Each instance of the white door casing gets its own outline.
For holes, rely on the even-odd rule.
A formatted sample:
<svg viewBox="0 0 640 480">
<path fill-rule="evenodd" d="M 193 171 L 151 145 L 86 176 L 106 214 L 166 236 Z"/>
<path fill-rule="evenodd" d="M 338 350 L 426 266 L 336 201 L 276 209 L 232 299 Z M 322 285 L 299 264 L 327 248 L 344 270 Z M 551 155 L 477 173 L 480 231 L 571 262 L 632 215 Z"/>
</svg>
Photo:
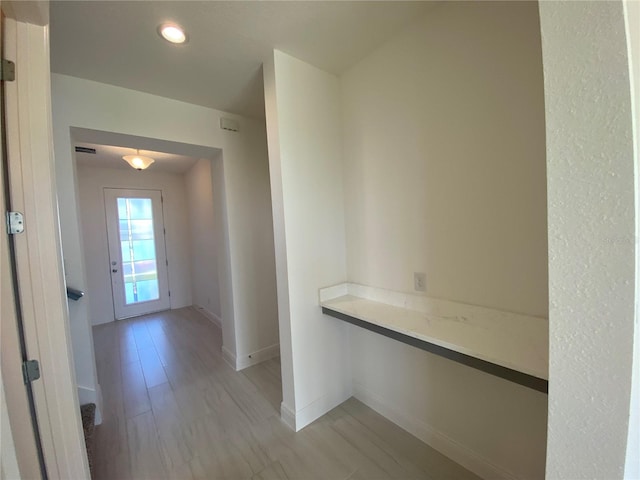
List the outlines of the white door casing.
<svg viewBox="0 0 640 480">
<path fill-rule="evenodd" d="M 34 397 L 48 477 L 52 479 L 90 479 L 77 393 L 62 260 L 60 233 L 58 218 L 52 138 L 48 30 L 48 2 L 3 2 L 2 9 L 6 15 L 5 6 L 12 6 L 13 16 L 8 15 L 3 33 L 4 57 L 16 63 L 16 80 L 5 84 L 8 156 L 10 171 L 6 179 L 11 189 L 12 208 L 25 214 L 25 232 L 15 239 L 15 246 L 22 314 L 29 358 L 40 360 L 41 378 L 33 382 Z M 13 433 L 18 459 L 24 452 L 21 443 L 22 432 L 14 429 Z M 9 417 L 13 419 L 14 411 L 10 404 L 10 392 L 5 390 Z M 8 383 L 3 375 L 4 387 Z M 42 23 L 25 23 L 36 20 Z M 23 477 L 30 473 L 21 471 Z"/>
<path fill-rule="evenodd" d="M 14 282 L 12 275 L 13 266 L 9 243 L 9 236 L 5 229 L 0 236 L 0 302 L 2 314 L 0 321 L 0 356 L 1 360 L 0 379 L 0 471 L 1 478 L 37 478 L 41 475 L 38 452 L 38 446 L 34 433 L 29 405 L 29 400 L 22 376 L 22 358 Z M 9 207 L 5 202 L 6 195 L 9 191 L 4 179 L 4 169 L 7 159 L 2 156 L 4 152 L 0 149 L 0 161 L 3 165 L 0 169 L 0 211 L 5 212 Z M 4 132 L 5 119 L 3 114 L 0 118 L 0 135 L 5 143 Z M 3 31 L 5 19 L 0 20 L 0 43 Z M 2 105 L 3 99 L 0 95 L 0 112 Z M 0 87 L 4 89 L 4 81 Z"/>
</svg>

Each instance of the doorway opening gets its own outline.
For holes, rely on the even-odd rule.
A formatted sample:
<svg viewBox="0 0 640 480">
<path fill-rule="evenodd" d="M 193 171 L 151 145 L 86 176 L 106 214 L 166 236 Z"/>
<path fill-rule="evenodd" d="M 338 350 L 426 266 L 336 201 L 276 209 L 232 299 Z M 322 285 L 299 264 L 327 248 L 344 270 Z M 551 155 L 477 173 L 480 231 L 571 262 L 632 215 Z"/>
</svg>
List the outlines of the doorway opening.
<svg viewBox="0 0 640 480">
<path fill-rule="evenodd" d="M 170 305 L 170 293 L 168 285 L 168 265 L 162 204 L 163 204 L 162 190 L 138 190 L 105 188 L 104 193 L 109 259 L 111 273 L 112 295 L 116 320 L 132 317 L 169 309 Z"/>
<path fill-rule="evenodd" d="M 86 275 L 87 315 L 92 326 L 166 310 L 193 306 L 222 326 L 221 283 L 227 279 L 220 278 L 219 265 L 225 263 L 226 250 L 220 246 L 227 243 L 228 232 L 225 212 L 216 212 L 217 204 L 226 205 L 223 188 L 218 193 L 213 184 L 223 184 L 223 168 L 213 168 L 215 164 L 222 164 L 222 154 L 219 149 L 200 147 L 126 135 L 73 128 L 72 135 L 75 152 L 75 170 L 77 182 L 79 221 Z M 140 171 L 134 169 L 121 158 L 134 149 L 142 151 L 156 160 L 148 169 Z"/>
<path fill-rule="evenodd" d="M 130 429 L 148 427 L 168 442 L 172 434 L 163 430 L 167 417 L 177 421 L 188 430 L 193 419 L 183 417 L 191 411 L 219 420 L 226 415 L 212 404 L 194 405 L 203 399 L 192 387 L 196 385 L 213 394 L 224 390 L 234 401 L 243 402 L 247 390 L 263 396 L 244 415 L 258 409 L 264 417 L 279 416 L 282 391 L 279 355 L 274 256 L 267 156 L 252 155 L 229 146 L 226 159 L 222 149 L 70 126 L 75 203 L 77 224 L 69 220 L 63 227 L 78 228 L 78 248 L 72 249 L 63 242 L 69 263 L 78 262 L 85 277 L 74 279 L 88 295 L 73 305 L 73 318 L 87 320 L 92 336 L 91 354 L 83 357 L 96 365 L 96 386 L 101 392 L 104 427 L 96 427 L 107 436 L 122 420 Z M 115 460 L 110 444 L 126 446 L 127 438 L 103 438 L 97 434 L 95 453 L 103 467 L 126 464 Z M 156 160 L 149 168 L 138 172 L 121 158 L 135 150 Z M 180 411 L 160 415 L 162 398 L 173 398 Z M 110 479 L 125 475 L 120 472 L 111 472 Z"/>
</svg>

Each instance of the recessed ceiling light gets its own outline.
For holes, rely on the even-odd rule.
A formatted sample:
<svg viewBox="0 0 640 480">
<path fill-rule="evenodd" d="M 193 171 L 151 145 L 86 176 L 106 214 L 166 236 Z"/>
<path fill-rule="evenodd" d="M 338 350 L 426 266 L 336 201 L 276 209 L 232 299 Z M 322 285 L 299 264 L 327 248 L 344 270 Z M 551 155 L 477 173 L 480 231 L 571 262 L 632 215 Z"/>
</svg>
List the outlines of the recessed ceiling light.
<svg viewBox="0 0 640 480">
<path fill-rule="evenodd" d="M 187 38 L 185 33 L 183 29 L 179 26 L 175 24 L 171 23 L 167 23 L 159 26 L 158 30 L 161 36 L 168 41 L 175 44 L 181 44 L 186 42 Z"/>
</svg>

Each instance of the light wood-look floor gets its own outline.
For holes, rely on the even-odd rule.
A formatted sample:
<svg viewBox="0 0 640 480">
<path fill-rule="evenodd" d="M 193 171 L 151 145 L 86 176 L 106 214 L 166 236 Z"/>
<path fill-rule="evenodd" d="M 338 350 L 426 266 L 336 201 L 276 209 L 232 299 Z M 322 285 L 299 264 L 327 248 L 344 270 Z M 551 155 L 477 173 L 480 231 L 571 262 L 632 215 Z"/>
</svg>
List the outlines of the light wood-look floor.
<svg viewBox="0 0 640 480">
<path fill-rule="evenodd" d="M 301 479 L 336 480 L 398 479 L 478 479 L 474 475 L 452 462 L 353 398 L 296 434 L 280 421 L 281 384 L 279 360 L 274 359 L 238 372 L 227 366 L 220 355 L 221 331 L 194 309 L 186 308 L 93 327 L 99 380 L 104 398 L 104 422 L 95 432 L 95 476 L 96 480 L 161 479 L 247 479 L 256 480 Z"/>
</svg>

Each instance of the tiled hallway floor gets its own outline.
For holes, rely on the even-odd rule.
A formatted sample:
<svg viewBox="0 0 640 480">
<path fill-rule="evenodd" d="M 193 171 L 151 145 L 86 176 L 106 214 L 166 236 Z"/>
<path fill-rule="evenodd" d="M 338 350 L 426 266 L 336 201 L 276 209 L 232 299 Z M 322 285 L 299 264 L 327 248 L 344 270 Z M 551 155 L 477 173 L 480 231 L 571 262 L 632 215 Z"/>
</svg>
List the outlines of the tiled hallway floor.
<svg viewBox="0 0 640 480">
<path fill-rule="evenodd" d="M 374 479 L 439 479 L 462 480 L 477 478 L 356 400 L 350 399 L 300 432 L 294 433 L 280 421 L 281 384 L 279 360 L 274 359 L 236 373 L 221 359 L 221 330 L 191 307 L 93 327 L 98 373 L 104 401 L 104 423 L 95 430 L 95 479 L 125 480 L 132 479 L 263 479 L 369 480 Z"/>
</svg>

